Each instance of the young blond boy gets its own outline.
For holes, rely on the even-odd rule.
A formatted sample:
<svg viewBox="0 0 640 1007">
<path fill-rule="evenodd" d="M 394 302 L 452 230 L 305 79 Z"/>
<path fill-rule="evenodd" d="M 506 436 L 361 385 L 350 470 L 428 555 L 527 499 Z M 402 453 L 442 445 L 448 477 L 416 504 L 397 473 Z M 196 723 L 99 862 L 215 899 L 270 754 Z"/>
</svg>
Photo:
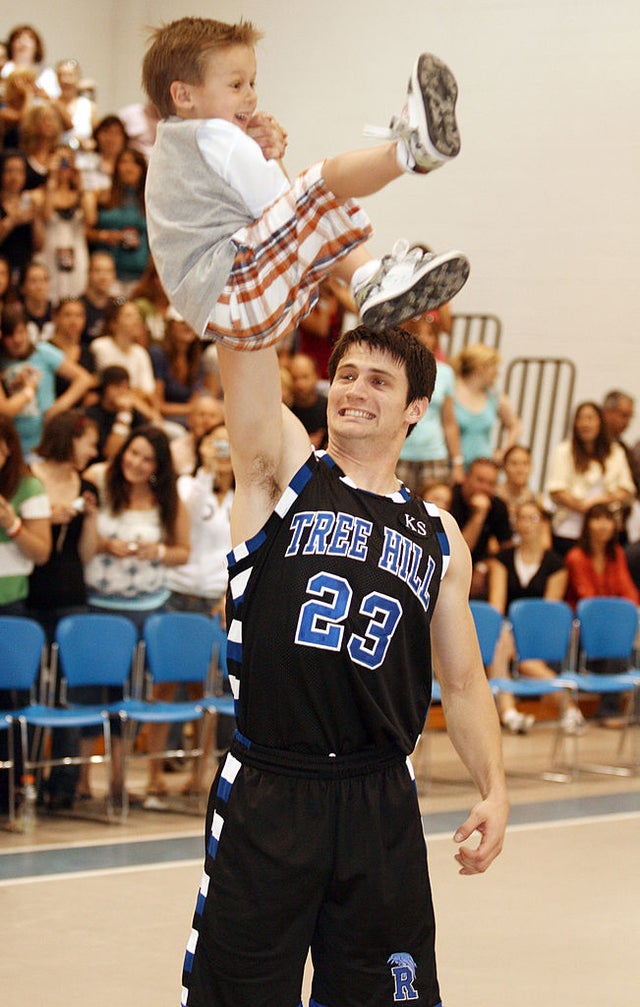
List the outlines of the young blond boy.
<svg viewBox="0 0 640 1007">
<path fill-rule="evenodd" d="M 161 116 L 145 189 L 150 243 L 161 280 L 173 304 L 202 336 L 207 331 L 222 343 L 237 349 L 255 349 L 274 343 L 315 306 L 319 281 L 330 273 L 350 283 L 362 320 L 373 329 L 398 323 L 448 301 L 466 282 L 470 265 L 460 251 L 428 256 L 400 241 L 383 261 L 373 259 L 364 244 L 372 231 L 367 216 L 353 200 L 374 193 L 406 172 L 426 173 L 442 165 L 458 153 L 460 144 L 454 113 L 457 90 L 451 71 L 432 55 L 421 54 L 413 69 L 404 110 L 391 124 L 387 144 L 339 155 L 312 166 L 290 183 L 277 160 L 284 152 L 287 137 L 270 116 L 257 112 L 255 46 L 261 35 L 250 22 L 228 25 L 209 19 L 186 17 L 157 29 L 143 62 L 143 84 Z"/>
</svg>

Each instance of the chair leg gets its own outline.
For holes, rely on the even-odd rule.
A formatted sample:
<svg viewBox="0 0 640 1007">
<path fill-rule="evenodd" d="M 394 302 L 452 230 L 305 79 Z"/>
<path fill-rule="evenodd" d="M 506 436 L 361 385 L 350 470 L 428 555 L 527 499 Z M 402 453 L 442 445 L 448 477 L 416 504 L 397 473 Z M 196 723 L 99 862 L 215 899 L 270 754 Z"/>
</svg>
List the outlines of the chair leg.
<svg viewBox="0 0 640 1007">
<path fill-rule="evenodd" d="M 8 827 L 9 831 L 15 831 L 16 825 L 16 783 L 15 779 L 16 767 L 15 756 L 14 731 L 15 723 L 10 723 L 7 732 L 7 759 L 4 767 L 7 771 L 8 779 L 7 788 L 8 786 Z"/>
<path fill-rule="evenodd" d="M 638 773 L 640 769 L 640 759 L 638 751 L 638 733 L 640 729 L 640 687 L 638 685 L 628 697 L 627 712 L 618 747 L 618 759 L 622 759 L 625 746 L 628 738 L 630 745 L 630 766 L 632 774 Z"/>
</svg>

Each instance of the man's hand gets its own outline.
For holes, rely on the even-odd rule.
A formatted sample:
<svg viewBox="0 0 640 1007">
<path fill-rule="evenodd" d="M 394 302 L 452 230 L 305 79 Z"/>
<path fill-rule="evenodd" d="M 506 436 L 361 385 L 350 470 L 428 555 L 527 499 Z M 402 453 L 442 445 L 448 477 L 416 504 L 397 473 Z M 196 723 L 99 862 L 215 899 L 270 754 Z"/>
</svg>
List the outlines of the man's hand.
<svg viewBox="0 0 640 1007">
<path fill-rule="evenodd" d="M 265 158 L 278 160 L 284 157 L 287 145 L 287 132 L 272 116 L 265 112 L 259 112 L 248 122 L 247 133 L 260 147 Z"/>
<path fill-rule="evenodd" d="M 462 843 L 477 831 L 481 835 L 480 844 L 475 848 L 462 845 L 454 857 L 460 865 L 460 874 L 467 876 L 485 872 L 502 850 L 509 811 L 509 804 L 505 794 L 503 798 L 494 800 L 490 798 L 479 803 L 473 808 L 465 822 L 459 827 L 454 836 L 455 843 Z"/>
<path fill-rule="evenodd" d="M 491 497 L 487 494 L 482 492 L 475 492 L 472 496 L 469 502 L 471 508 L 475 516 L 486 518 L 491 509 L 492 501 Z"/>
</svg>

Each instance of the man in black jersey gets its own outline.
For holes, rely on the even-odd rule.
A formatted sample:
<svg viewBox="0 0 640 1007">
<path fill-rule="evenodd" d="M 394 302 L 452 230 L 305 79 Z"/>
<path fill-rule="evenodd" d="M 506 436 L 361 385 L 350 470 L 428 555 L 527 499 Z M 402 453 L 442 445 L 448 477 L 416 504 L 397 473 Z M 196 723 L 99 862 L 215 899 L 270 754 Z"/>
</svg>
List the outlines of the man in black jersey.
<svg viewBox="0 0 640 1007">
<path fill-rule="evenodd" d="M 276 349 L 240 352 L 218 346 L 236 487 L 231 523 L 233 550 L 229 557 L 228 662 L 239 728 L 211 788 L 205 835 L 206 858 L 183 974 L 183 1007 L 300 1007 L 303 969 L 309 948 L 314 962 L 311 1007 L 382 1007 L 404 1001 L 425 1007 L 441 1005 L 434 955 L 435 932 L 425 846 L 415 784 L 408 758 L 420 733 L 430 695 L 432 662 L 438 676 L 449 733 L 481 796 L 454 835 L 460 874 L 473 875 L 487 869 L 502 847 L 508 812 L 497 714 L 485 677 L 468 602 L 471 567 L 469 551 L 453 518 L 410 494 L 394 477 L 398 456 L 409 427 L 425 414 L 435 378 L 434 357 L 413 337 L 398 328 L 375 334 L 363 326 L 339 338 L 330 361 L 327 453 L 314 454 L 303 426 L 283 404 Z"/>
</svg>

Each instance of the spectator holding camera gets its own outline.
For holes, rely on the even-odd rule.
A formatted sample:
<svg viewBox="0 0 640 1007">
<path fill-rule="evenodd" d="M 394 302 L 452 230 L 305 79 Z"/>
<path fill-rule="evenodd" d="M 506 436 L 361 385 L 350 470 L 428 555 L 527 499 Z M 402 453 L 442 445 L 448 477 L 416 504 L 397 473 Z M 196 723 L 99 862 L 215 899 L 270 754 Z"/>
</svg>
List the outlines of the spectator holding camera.
<svg viewBox="0 0 640 1007">
<path fill-rule="evenodd" d="M 51 298 L 56 305 L 64 297 L 79 297 L 85 289 L 88 273 L 88 249 L 85 231 L 87 215 L 90 211 L 90 199 L 83 191 L 80 171 L 76 167 L 74 150 L 67 146 L 59 146 L 52 155 L 45 193 L 43 211 L 45 230 L 43 260 L 48 267 L 51 278 Z"/>
</svg>

